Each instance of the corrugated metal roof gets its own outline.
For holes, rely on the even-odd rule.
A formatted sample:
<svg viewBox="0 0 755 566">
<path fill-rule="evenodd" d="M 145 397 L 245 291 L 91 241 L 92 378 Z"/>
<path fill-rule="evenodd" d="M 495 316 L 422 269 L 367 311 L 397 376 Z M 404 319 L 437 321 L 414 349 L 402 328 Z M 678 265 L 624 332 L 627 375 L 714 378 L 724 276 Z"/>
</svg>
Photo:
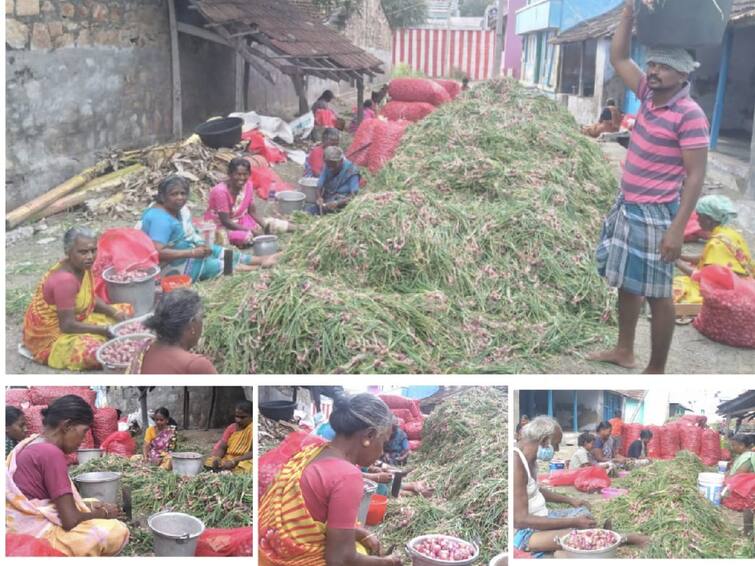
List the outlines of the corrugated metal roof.
<svg viewBox="0 0 755 566">
<path fill-rule="evenodd" d="M 641 401 L 645 398 L 646 391 L 642 390 L 613 390 L 617 393 L 625 397 L 631 398 L 637 400 Z"/>
<path fill-rule="evenodd" d="M 580 42 L 589 39 L 600 39 L 612 36 L 620 22 L 620 16 L 623 9 L 623 4 L 617 7 L 591 19 L 582 22 L 576 26 L 565 31 L 550 41 L 554 44 L 560 44 Z M 730 22 L 741 22 L 751 18 L 755 19 L 755 0 L 734 0 Z"/>
<path fill-rule="evenodd" d="M 287 64 L 304 68 L 319 64 L 340 71 L 364 73 L 368 71 L 381 72 L 381 60 L 354 45 L 345 37 L 315 20 L 315 13 L 310 9 L 305 9 L 302 2 L 293 3 L 287 0 L 194 0 L 195 5 L 212 26 L 222 26 L 233 35 L 245 36 L 260 42 L 276 51 L 280 59 L 286 59 Z"/>
</svg>

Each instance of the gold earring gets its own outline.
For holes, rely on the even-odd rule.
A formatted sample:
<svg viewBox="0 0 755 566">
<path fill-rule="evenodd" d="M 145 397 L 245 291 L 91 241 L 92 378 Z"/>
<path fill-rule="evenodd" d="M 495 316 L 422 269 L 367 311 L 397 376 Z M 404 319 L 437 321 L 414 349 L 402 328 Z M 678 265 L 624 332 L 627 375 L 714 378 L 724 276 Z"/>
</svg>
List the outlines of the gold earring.
<svg viewBox="0 0 755 566">
<path fill-rule="evenodd" d="M 364 447 L 366 447 L 370 446 L 370 441 L 364 441 L 363 444 Z"/>
</svg>

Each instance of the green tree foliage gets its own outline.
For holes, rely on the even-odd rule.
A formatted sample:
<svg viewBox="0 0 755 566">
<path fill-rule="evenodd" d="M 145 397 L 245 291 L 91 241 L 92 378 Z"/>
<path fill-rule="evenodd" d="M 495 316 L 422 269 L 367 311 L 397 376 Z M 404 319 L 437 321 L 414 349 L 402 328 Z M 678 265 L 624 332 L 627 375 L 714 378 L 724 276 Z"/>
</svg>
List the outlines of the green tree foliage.
<svg viewBox="0 0 755 566">
<path fill-rule="evenodd" d="M 392 29 L 404 28 L 421 24 L 425 22 L 427 18 L 427 5 L 425 0 L 381 0 L 382 6 L 389 23 Z"/>
</svg>

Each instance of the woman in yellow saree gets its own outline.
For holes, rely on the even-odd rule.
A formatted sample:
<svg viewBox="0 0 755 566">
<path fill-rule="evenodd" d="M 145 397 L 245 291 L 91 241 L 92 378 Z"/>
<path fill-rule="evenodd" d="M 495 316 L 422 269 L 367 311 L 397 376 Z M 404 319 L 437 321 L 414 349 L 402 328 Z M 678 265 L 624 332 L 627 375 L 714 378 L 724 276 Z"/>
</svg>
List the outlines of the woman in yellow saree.
<svg viewBox="0 0 755 566">
<path fill-rule="evenodd" d="M 215 446 L 212 453 L 205 461 L 205 466 L 216 471 L 226 470 L 241 474 L 252 472 L 252 462 L 253 458 L 252 443 L 253 426 L 252 425 L 253 413 L 251 401 L 243 400 L 236 403 L 235 414 L 235 422 L 227 427 L 221 439 Z"/>
<path fill-rule="evenodd" d="M 283 467 L 262 497 L 260 504 L 259 539 L 260 565 L 265 566 L 325 566 L 329 564 L 348 564 L 352 566 L 398 566 L 402 563 L 397 556 L 381 556 L 380 544 L 376 537 L 356 522 L 363 493 L 363 479 L 358 466 L 369 466 L 379 458 L 390 435 L 393 416 L 383 401 L 371 394 L 361 394 L 350 398 L 342 397 L 335 400 L 330 422 L 337 436 L 328 444 L 306 447 L 292 457 Z"/>
<path fill-rule="evenodd" d="M 111 336 L 108 329 L 111 324 L 126 319 L 133 311 L 131 305 L 124 304 L 108 305 L 95 295 L 91 268 L 95 260 L 97 245 L 95 234 L 90 229 L 74 227 L 65 232 L 63 244 L 66 258 L 54 265 L 43 277 L 36 290 L 25 315 L 23 330 L 23 344 L 31 353 L 36 361 L 56 369 L 79 370 L 100 368 L 95 355 L 97 349 Z"/>
<path fill-rule="evenodd" d="M 700 256 L 683 255 L 676 267 L 685 275 L 674 277 L 674 299 L 676 303 L 702 304 L 703 300 L 698 282 L 693 280 L 690 275 L 708 265 L 716 265 L 728 267 L 736 274 L 743 277 L 755 277 L 755 268 L 749 248 L 743 236 L 729 224 L 737 215 L 731 200 L 722 195 L 711 195 L 700 198 L 696 207 L 701 228 L 712 233 Z"/>
<path fill-rule="evenodd" d="M 66 455 L 77 450 L 93 420 L 92 408 L 82 399 L 74 395 L 68 395 L 55 400 L 43 413 L 44 432 L 27 438 L 17 445 L 6 460 L 6 532 L 10 534 L 27 535 L 46 540 L 50 546 L 68 556 L 113 556 L 118 554 L 129 541 L 128 527 L 117 519 L 121 513 L 117 506 L 92 499 L 82 499 L 67 473 Z"/>
</svg>

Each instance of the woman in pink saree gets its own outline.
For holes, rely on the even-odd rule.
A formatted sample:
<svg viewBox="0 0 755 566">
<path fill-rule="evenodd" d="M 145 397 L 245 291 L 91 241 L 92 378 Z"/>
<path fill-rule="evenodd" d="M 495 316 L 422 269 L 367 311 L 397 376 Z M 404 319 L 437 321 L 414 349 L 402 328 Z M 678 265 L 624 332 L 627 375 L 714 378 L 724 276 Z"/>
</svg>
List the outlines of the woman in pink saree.
<svg viewBox="0 0 755 566">
<path fill-rule="evenodd" d="M 241 248 L 250 246 L 255 236 L 265 234 L 260 221 L 255 217 L 254 198 L 254 191 L 250 176 L 251 168 L 249 162 L 242 158 L 236 158 L 231 160 L 228 167 L 228 179 L 212 188 L 209 198 L 209 205 L 203 219 L 215 222 L 218 229 L 226 229 L 229 243 Z"/>
</svg>

